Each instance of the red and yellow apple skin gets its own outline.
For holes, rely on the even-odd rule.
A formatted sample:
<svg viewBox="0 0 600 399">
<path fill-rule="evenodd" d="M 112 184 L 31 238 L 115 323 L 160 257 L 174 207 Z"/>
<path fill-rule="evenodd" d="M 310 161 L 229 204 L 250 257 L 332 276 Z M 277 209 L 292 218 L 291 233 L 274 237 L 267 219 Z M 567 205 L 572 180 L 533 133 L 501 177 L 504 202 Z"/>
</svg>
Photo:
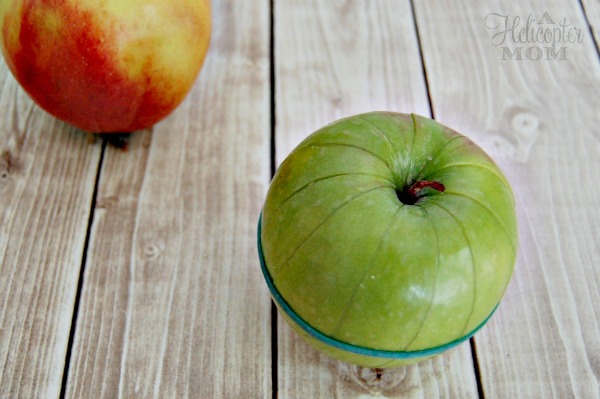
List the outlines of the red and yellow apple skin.
<svg viewBox="0 0 600 399">
<path fill-rule="evenodd" d="M 396 113 L 374 112 L 339 120 L 315 132 L 294 149 L 278 169 L 270 186 L 263 209 L 259 231 L 259 251 L 266 279 L 274 299 L 287 320 L 311 345 L 335 358 L 368 367 L 391 367 L 420 361 L 457 345 L 472 335 L 487 321 L 498 305 L 508 285 L 515 263 L 517 247 L 517 223 L 512 192 L 509 183 L 491 158 L 468 138 L 428 118 Z"/>
<path fill-rule="evenodd" d="M 128 132 L 149 127 L 165 117 L 180 104 L 190 90 L 201 68 L 209 46 L 211 23 L 209 0 L 107 0 L 102 2 L 93 0 L 7 0 L 0 3 L 1 46 L 6 63 L 18 82 L 40 107 L 56 117 L 84 130 L 97 133 Z"/>
</svg>

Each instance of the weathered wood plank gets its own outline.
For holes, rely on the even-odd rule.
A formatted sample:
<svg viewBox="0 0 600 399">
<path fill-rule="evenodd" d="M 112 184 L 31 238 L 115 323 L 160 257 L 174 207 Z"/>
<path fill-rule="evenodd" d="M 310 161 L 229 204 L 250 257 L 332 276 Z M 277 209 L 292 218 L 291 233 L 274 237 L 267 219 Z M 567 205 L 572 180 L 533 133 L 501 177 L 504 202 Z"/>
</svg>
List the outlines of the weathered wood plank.
<svg viewBox="0 0 600 399">
<path fill-rule="evenodd" d="M 476 343 L 485 396 L 495 398 L 599 398 L 600 362 L 600 252 L 598 244 L 600 214 L 598 210 L 600 157 L 600 65 L 577 0 L 532 1 L 527 4 L 517 1 L 504 2 L 488 1 L 472 2 L 434 0 L 415 3 L 433 105 L 437 119 L 471 136 L 496 158 L 513 184 L 520 222 L 520 251 L 513 281 L 495 317 L 477 336 Z M 491 42 L 492 35 L 502 29 L 486 29 L 486 15 L 494 12 L 510 16 L 509 27 L 515 16 L 520 16 L 523 28 L 530 12 L 539 22 L 545 11 L 557 25 L 563 18 L 584 32 L 583 43 L 566 44 L 565 59 L 536 59 L 537 50 L 529 50 L 533 60 L 526 58 L 530 43 L 516 44 L 510 36 L 501 44 Z M 513 51 L 519 45 L 524 46 L 522 60 L 503 58 L 503 46 Z M 487 26 L 495 27 L 497 20 Z"/>
<path fill-rule="evenodd" d="M 297 143 L 313 131 L 338 118 L 362 112 L 377 110 L 389 110 L 427 115 L 430 113 L 410 1 L 295 1 L 275 2 L 276 130 L 276 159 L 279 164 Z M 279 317 L 278 389 L 280 398 L 340 398 L 355 397 L 383 390 L 387 397 L 436 397 L 459 398 L 477 397 L 477 389 L 469 344 L 464 345 L 433 360 L 385 374 L 381 382 L 372 381 L 378 376 L 368 370 L 361 370 L 327 358 L 310 348 Z"/>
<path fill-rule="evenodd" d="M 85 134 L 54 119 L 35 105 L 18 86 L 2 60 L 0 62 L 0 397 L 15 398 L 57 397 L 60 391 L 72 316 L 101 147 L 99 143 L 91 144 Z"/>
<path fill-rule="evenodd" d="M 230 0 L 213 2 L 213 39 L 207 60 L 199 80 L 188 98 L 169 118 L 150 131 L 135 132 L 127 152 L 108 148 L 102 171 L 67 390 L 68 397 L 147 398 L 181 397 L 202 398 L 267 397 L 271 396 L 270 301 L 257 264 L 256 243 L 256 224 L 269 179 L 269 1 L 239 2 Z"/>
<path fill-rule="evenodd" d="M 336 119 L 357 113 L 378 110 L 395 110 L 401 112 L 413 112 L 424 115 L 430 114 L 410 4 L 408 1 L 386 1 L 370 2 L 363 0 L 354 0 L 323 2 L 295 1 L 275 2 L 276 116 L 277 121 L 276 158 L 278 164 L 308 134 Z"/>
</svg>

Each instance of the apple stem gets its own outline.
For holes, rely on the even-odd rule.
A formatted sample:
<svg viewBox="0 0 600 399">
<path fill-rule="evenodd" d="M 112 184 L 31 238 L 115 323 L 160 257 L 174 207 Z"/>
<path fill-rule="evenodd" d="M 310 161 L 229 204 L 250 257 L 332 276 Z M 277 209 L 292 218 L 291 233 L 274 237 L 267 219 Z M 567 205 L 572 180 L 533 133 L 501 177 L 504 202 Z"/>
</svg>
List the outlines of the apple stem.
<svg viewBox="0 0 600 399">
<path fill-rule="evenodd" d="M 405 186 L 402 191 L 398 190 L 397 193 L 398 199 L 403 203 L 407 205 L 412 205 L 418 202 L 420 198 L 419 194 L 422 189 L 427 188 L 432 188 L 440 192 L 445 192 L 445 187 L 442 183 L 435 181 L 429 181 L 423 180 L 416 182 L 410 186 Z"/>
<path fill-rule="evenodd" d="M 440 192 L 445 192 L 445 186 L 441 183 L 434 181 L 428 181 L 422 180 L 424 181 L 417 181 L 407 190 L 407 194 L 412 197 L 418 197 L 418 193 L 424 188 L 429 187 L 434 189 Z"/>
</svg>

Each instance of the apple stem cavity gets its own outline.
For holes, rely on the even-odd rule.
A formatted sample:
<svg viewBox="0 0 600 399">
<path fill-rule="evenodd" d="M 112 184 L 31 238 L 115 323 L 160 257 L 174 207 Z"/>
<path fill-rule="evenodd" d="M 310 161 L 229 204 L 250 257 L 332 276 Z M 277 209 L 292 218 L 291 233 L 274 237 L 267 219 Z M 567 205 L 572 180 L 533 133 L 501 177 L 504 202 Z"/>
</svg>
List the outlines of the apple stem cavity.
<svg viewBox="0 0 600 399">
<path fill-rule="evenodd" d="M 445 187 L 442 183 L 435 181 L 429 181 L 424 180 L 415 182 L 411 185 L 407 185 L 401 190 L 396 190 L 396 194 L 398 198 L 403 204 L 408 205 L 413 205 L 419 202 L 423 195 L 420 195 L 422 190 L 426 188 L 431 188 L 441 192 L 445 192 Z"/>
</svg>

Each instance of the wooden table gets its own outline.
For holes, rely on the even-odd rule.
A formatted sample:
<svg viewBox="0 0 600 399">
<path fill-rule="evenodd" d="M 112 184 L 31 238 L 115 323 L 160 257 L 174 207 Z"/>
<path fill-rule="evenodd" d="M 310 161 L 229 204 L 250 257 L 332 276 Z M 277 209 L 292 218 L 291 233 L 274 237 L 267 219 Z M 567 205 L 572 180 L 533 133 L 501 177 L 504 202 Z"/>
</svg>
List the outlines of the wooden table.
<svg viewBox="0 0 600 399">
<path fill-rule="evenodd" d="M 166 120 L 131 137 L 127 152 L 109 145 L 50 117 L 31 102 L 2 64 L 0 75 L 0 398 L 269 398 L 368 398 L 377 389 L 392 398 L 600 398 L 600 64 L 599 49 L 600 2 L 596 0 L 467 1 L 451 0 L 300 0 L 254 1 L 213 0 L 213 42 L 201 76 L 186 101 Z M 514 277 L 498 312 L 473 340 L 427 362 L 379 375 L 328 359 L 304 344 L 274 311 L 258 265 L 255 235 L 257 220 L 273 170 L 303 137 L 336 118 L 373 110 L 391 110 L 431 116 L 471 137 L 498 161 L 514 188 L 520 224 L 520 248 Z M 540 43 L 517 43 L 509 34 L 501 43 L 502 15 L 524 27 L 529 12 L 545 27 L 558 27 L 564 19 L 583 34 L 582 42 L 561 43 L 549 54 Z"/>
</svg>

